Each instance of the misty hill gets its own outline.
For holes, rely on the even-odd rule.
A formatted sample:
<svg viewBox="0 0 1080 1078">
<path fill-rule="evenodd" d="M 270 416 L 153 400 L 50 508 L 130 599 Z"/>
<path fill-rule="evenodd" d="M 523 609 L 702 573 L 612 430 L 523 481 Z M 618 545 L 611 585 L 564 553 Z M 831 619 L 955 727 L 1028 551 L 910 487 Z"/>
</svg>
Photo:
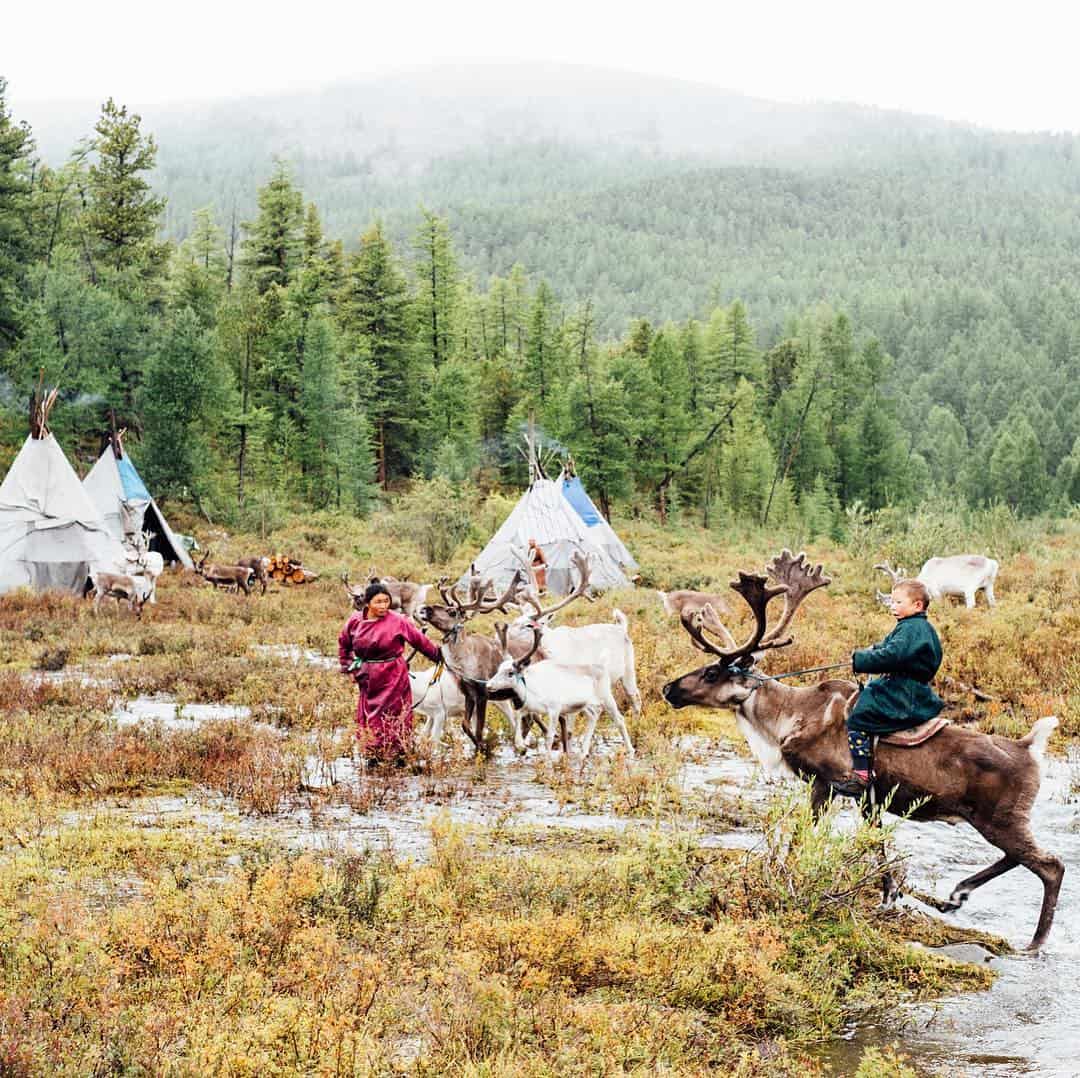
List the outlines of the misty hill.
<svg viewBox="0 0 1080 1078">
<path fill-rule="evenodd" d="M 959 329 L 991 320 L 1000 323 L 993 337 L 1029 347 L 1072 335 L 1059 294 L 1072 294 L 1080 249 L 1079 180 L 1075 138 L 994 133 L 933 118 L 857 106 L 781 104 L 679 80 L 557 65 L 436 67 L 299 94 L 138 108 L 160 147 L 157 184 L 169 199 L 165 230 L 177 239 L 186 235 L 194 208 L 214 204 L 220 221 L 253 216 L 256 191 L 280 156 L 291 163 L 297 184 L 319 208 L 327 233 L 350 246 L 377 215 L 404 250 L 423 204 L 449 217 L 465 265 L 481 282 L 521 261 L 532 275 L 546 277 L 566 303 L 593 296 L 603 331 L 620 334 L 632 317 L 681 318 L 702 313 L 712 301 L 743 297 L 768 344 L 792 311 L 821 300 L 852 311 L 913 369 L 937 366 Z M 46 157 L 55 162 L 92 129 L 97 104 L 22 108 Z"/>
<path fill-rule="evenodd" d="M 533 195 L 598 189 L 610 183 L 666 174 L 703 164 L 818 164 L 888 152 L 954 129 L 940 120 L 850 105 L 796 105 L 775 103 L 708 86 L 665 78 L 579 67 L 537 64 L 440 67 L 310 91 L 223 101 L 141 106 L 130 102 L 159 143 L 159 183 L 170 199 L 166 231 L 181 238 L 188 228 L 191 210 L 212 201 L 225 211 L 251 212 L 255 187 L 269 175 L 275 156 L 291 161 L 305 193 L 322 207 L 329 231 L 352 239 L 376 212 L 387 216 L 422 201 L 447 210 L 460 201 L 516 201 Z M 56 165 L 92 130 L 100 102 L 26 103 L 18 113 L 31 123 L 45 159 Z"/>
</svg>

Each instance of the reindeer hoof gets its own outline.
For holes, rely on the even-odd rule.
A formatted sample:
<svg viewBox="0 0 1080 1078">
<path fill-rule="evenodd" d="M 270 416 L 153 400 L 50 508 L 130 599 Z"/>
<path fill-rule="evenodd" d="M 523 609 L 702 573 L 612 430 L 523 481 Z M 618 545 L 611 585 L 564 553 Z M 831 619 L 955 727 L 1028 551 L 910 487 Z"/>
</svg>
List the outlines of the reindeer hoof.
<svg viewBox="0 0 1080 1078">
<path fill-rule="evenodd" d="M 953 912 L 961 908 L 968 898 L 968 894 L 965 892 L 958 893 L 954 892 L 949 898 L 941 902 L 938 907 L 941 912 Z"/>
</svg>

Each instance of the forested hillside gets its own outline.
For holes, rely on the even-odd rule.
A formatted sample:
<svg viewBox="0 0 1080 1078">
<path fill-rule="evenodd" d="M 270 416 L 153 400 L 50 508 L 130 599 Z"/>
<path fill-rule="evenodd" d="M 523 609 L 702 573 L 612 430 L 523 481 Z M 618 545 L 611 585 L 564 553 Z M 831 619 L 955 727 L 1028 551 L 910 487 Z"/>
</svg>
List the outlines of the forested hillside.
<svg viewBox="0 0 1080 1078">
<path fill-rule="evenodd" d="M 486 82 L 444 70 L 326 94 L 159 111 L 157 124 L 111 101 L 78 132 L 40 112 L 31 129 L 0 95 L 0 339 L 6 460 L 24 434 L 21 401 L 40 371 L 63 388 L 56 429 L 71 452 L 90 458 L 110 406 L 133 432 L 132 450 L 146 478 L 163 496 L 193 499 L 211 516 L 268 519 L 288 506 L 329 504 L 363 511 L 378 487 L 432 475 L 457 488 L 520 479 L 511 443 L 528 415 L 575 453 L 584 480 L 600 503 L 698 514 L 708 522 L 792 518 L 814 530 L 839 530 L 851 514 L 935 495 L 976 505 L 997 500 L 1028 514 L 1080 501 L 1080 341 L 1073 322 L 1080 298 L 1080 177 L 1074 138 L 1001 136 L 863 108 L 779 106 L 689 85 L 579 71 L 574 79 L 526 70 L 508 97 L 491 71 Z"/>
</svg>

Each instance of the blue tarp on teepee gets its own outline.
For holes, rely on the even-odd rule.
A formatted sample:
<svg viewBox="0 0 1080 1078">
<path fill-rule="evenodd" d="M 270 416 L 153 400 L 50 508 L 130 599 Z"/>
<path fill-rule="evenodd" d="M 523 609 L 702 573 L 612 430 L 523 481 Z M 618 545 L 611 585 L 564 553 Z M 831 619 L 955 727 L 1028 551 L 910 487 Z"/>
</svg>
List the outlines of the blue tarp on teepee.
<svg viewBox="0 0 1080 1078">
<path fill-rule="evenodd" d="M 587 527 L 592 540 L 606 552 L 612 560 L 624 570 L 635 571 L 638 567 L 632 555 L 600 513 L 585 490 L 580 478 L 564 470 L 560 484 L 563 495 Z"/>
<path fill-rule="evenodd" d="M 130 502 L 141 501 L 150 502 L 151 497 L 130 459 L 126 454 L 117 461 L 117 468 L 124 491 L 124 499 Z"/>
<path fill-rule="evenodd" d="M 562 481 L 562 493 L 587 526 L 591 527 L 602 522 L 602 518 L 586 492 L 580 480 L 576 475 L 570 478 L 564 477 Z"/>
</svg>

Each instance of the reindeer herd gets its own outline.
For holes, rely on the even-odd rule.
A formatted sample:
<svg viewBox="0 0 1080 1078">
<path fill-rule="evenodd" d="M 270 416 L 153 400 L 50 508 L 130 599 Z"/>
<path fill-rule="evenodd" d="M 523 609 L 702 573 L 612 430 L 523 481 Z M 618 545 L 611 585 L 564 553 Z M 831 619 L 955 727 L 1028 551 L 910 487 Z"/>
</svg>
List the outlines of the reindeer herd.
<svg viewBox="0 0 1080 1078">
<path fill-rule="evenodd" d="M 544 609 L 518 573 L 501 595 L 473 573 L 463 595 L 444 580 L 435 585 L 443 603 L 428 603 L 411 589 L 394 596 L 404 611 L 408 602 L 417 621 L 442 633 L 445 669 L 411 674 L 414 708 L 425 717 L 424 734 L 440 743 L 447 719 L 458 719 L 478 752 L 484 744 L 484 714 L 488 700 L 506 712 L 517 751 L 525 751 L 529 721 L 540 725 L 542 751 L 550 755 L 558 735 L 566 752 L 577 716 L 585 719 L 578 751 L 587 757 L 599 717 L 605 713 L 617 727 L 628 757 L 635 751 L 612 689 L 621 684 L 636 716 L 642 709 L 626 615 L 615 609 L 611 623 L 553 628 L 553 615 L 588 593 L 588 560 L 577 556 L 577 584 L 566 598 Z M 807 687 L 788 686 L 764 674 L 757 666 L 764 654 L 792 644 L 791 625 L 804 599 L 831 582 L 822 569 L 785 550 L 768 563 L 766 575 L 741 572 L 730 587 L 748 606 L 754 627 L 740 645 L 720 618 L 731 614 L 723 596 L 692 592 L 659 593 L 665 611 L 677 616 L 692 645 L 710 656 L 711 662 L 664 685 L 663 699 L 675 709 L 690 705 L 731 710 L 755 757 L 766 770 L 807 780 L 815 813 L 820 813 L 830 798 L 831 783 L 842 779 L 851 767 L 844 718 L 860 688 L 856 682 L 831 678 Z M 881 739 L 876 751 L 873 793 L 860 807 L 870 821 L 879 821 L 881 808 L 916 821 L 966 822 L 1002 853 L 998 861 L 960 881 L 938 909 L 957 910 L 975 889 L 1022 865 L 1042 882 L 1044 899 L 1029 950 L 1039 950 L 1051 929 L 1064 872 L 1062 860 L 1038 846 L 1031 829 L 1031 810 L 1039 790 L 1043 757 L 1057 718 L 1039 719 L 1021 740 L 992 735 L 937 719 L 914 731 Z M 935 596 L 958 594 L 973 606 L 975 590 L 984 589 L 992 606 L 996 561 L 968 556 L 957 559 L 931 559 L 919 574 Z M 496 623 L 494 638 L 468 629 L 471 618 L 513 608 L 520 610 L 515 619 Z M 883 863 L 882 905 L 889 908 L 899 896 L 899 884 Z M 770 625 L 769 606 L 783 596 L 780 617 Z M 354 603 L 361 593 L 345 584 Z M 899 571 L 882 566 L 896 580 Z"/>
<path fill-rule="evenodd" d="M 614 690 L 620 686 L 636 718 L 642 707 L 627 617 L 616 608 L 610 622 L 573 626 L 554 626 L 553 618 L 576 600 L 589 599 L 589 560 L 580 552 L 574 559 L 576 583 L 569 595 L 545 607 L 523 570 L 516 573 L 501 594 L 473 571 L 463 589 L 443 579 L 431 586 L 370 574 L 390 590 L 393 608 L 442 635 L 442 663 L 410 674 L 414 711 L 424 718 L 419 732 L 433 747 L 442 744 L 448 720 L 458 722 L 478 753 L 486 750 L 485 718 L 489 701 L 505 714 L 516 752 L 526 753 L 533 724 L 539 729 L 539 750 L 550 756 L 558 739 L 565 755 L 575 740 L 582 759 L 588 756 L 600 716 L 606 715 L 616 727 L 628 758 L 635 750 Z M 830 798 L 830 783 L 842 779 L 850 766 L 844 719 L 860 687 L 852 680 L 828 679 L 806 687 L 788 686 L 763 674 L 757 665 L 765 653 L 791 645 L 790 626 L 805 598 L 831 582 L 822 569 L 785 550 L 770 561 L 765 575 L 740 572 L 730 588 L 746 603 L 754 623 L 749 637 L 740 645 L 722 622 L 731 612 L 724 595 L 687 591 L 659 592 L 664 611 L 678 618 L 692 645 L 711 657 L 705 665 L 665 684 L 661 695 L 672 708 L 695 706 L 730 709 L 754 756 L 768 772 L 798 776 L 810 784 L 812 807 L 819 813 Z M 1042 906 L 1030 950 L 1041 948 L 1050 930 L 1065 869 L 1060 859 L 1040 848 L 1031 832 L 1030 813 L 1039 789 L 1043 754 L 1057 718 L 1037 720 L 1026 738 L 1010 739 L 936 720 L 911 735 L 881 739 L 875 752 L 874 796 L 861 806 L 876 821 L 882 806 L 915 821 L 967 822 L 1002 853 L 999 861 L 959 882 L 939 909 L 957 910 L 973 890 L 1022 864 L 1043 883 Z M 993 606 L 997 561 L 975 556 L 928 560 L 919 575 L 934 597 L 961 595 L 970 608 L 979 589 Z M 209 551 L 195 568 L 210 583 L 249 594 L 256 579 L 266 588 L 267 559 L 247 557 L 234 565 L 211 564 Z M 100 573 L 94 579 L 95 611 L 106 597 L 128 602 L 137 615 L 154 594 L 127 575 Z M 490 635 L 469 626 L 474 618 L 498 612 L 507 616 Z M 899 895 L 897 882 L 883 870 L 883 905 L 891 905 Z M 352 604 L 361 604 L 365 587 L 351 585 L 347 575 L 341 578 Z M 783 596 L 780 618 L 769 625 L 769 606 Z M 136 562 L 138 572 L 153 573 L 145 549 Z M 905 573 L 885 563 L 876 567 L 896 581 Z"/>
</svg>

